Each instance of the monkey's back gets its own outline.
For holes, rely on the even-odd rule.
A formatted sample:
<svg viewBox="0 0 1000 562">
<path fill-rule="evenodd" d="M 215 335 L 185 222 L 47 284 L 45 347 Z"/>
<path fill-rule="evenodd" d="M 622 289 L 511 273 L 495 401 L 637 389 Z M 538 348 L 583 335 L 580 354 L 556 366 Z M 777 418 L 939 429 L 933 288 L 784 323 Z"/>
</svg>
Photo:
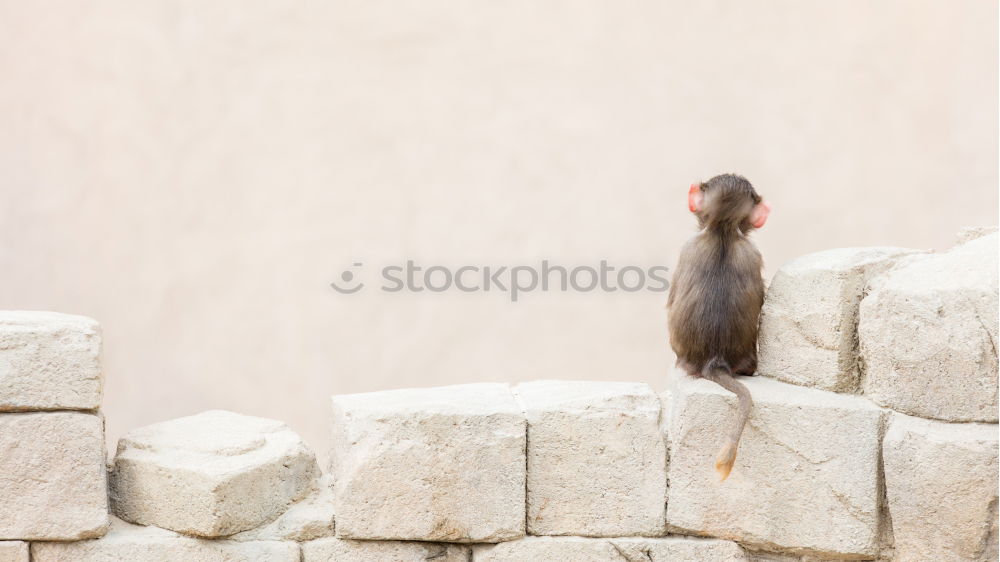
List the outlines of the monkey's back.
<svg viewBox="0 0 1000 562">
<path fill-rule="evenodd" d="M 746 237 L 740 235 L 725 237 L 711 231 L 705 231 L 688 242 L 682 250 L 678 266 L 674 274 L 668 301 L 668 324 L 671 345 L 680 360 L 691 373 L 700 372 L 705 363 L 716 356 L 723 358 L 736 370 L 746 366 L 752 371 L 756 364 L 756 348 L 759 317 L 764 295 L 764 287 L 761 275 L 762 260 L 758 251 Z"/>
</svg>

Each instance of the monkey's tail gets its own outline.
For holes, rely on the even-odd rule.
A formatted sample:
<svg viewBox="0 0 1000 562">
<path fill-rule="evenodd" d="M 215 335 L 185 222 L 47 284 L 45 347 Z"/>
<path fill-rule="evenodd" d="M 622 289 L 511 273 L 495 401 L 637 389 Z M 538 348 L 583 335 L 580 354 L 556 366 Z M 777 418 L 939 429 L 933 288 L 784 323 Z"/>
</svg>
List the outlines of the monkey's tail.
<svg viewBox="0 0 1000 562">
<path fill-rule="evenodd" d="M 702 378 L 713 381 L 736 395 L 738 399 L 738 408 L 737 417 L 726 442 L 717 454 L 715 467 L 722 480 L 728 478 L 734 464 L 740 439 L 750 413 L 753 403 L 750 393 L 746 386 L 736 380 L 731 368 L 725 360 L 719 357 L 715 357 L 706 363 L 701 372 Z"/>
</svg>

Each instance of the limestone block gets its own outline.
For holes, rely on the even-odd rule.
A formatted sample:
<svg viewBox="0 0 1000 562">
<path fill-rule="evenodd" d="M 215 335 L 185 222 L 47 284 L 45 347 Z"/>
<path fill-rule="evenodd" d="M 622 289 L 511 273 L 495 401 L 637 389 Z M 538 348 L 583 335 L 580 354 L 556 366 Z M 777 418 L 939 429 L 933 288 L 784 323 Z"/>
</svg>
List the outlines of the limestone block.
<svg viewBox="0 0 1000 562">
<path fill-rule="evenodd" d="M 998 429 L 996 425 L 978 424 L 952 424 L 893 414 L 885 437 L 883 450 L 887 497 L 895 544 L 896 559 L 903 561 L 926 561 L 997 560 L 998 444 Z"/>
<path fill-rule="evenodd" d="M 858 386 L 859 372 L 857 364 L 856 333 L 857 312 L 867 280 L 872 276 L 889 268 L 898 258 L 918 251 L 892 247 L 838 248 L 806 255 L 780 267 L 768 288 L 760 320 L 758 372 L 786 382 L 841 392 L 853 391 Z"/>
<path fill-rule="evenodd" d="M 648 385 L 639 383 L 605 382 L 537 381 L 518 385 L 514 391 L 528 419 L 527 477 L 528 533 L 537 535 L 626 536 L 631 535 L 658 536 L 665 532 L 666 476 L 666 450 L 658 425 L 660 410 L 659 399 Z"/>
<path fill-rule="evenodd" d="M 791 550 L 797 553 L 845 557 L 872 557 L 877 553 L 878 493 L 878 452 L 883 412 L 863 398 L 792 385 L 761 377 L 743 377 L 755 401 L 731 477 L 720 483 L 714 469 L 714 458 L 736 414 L 736 397 L 707 380 L 690 378 L 678 371 L 671 375 L 669 395 L 669 500 L 667 506 L 668 529 L 729 539 L 767 550 Z"/>
<path fill-rule="evenodd" d="M 101 328 L 95 320 L 85 317 L 50 312 L 28 311 L 0 311 L 0 411 L 17 411 L 67 409 L 92 410 L 100 407 L 103 381 L 101 363 Z"/>
<path fill-rule="evenodd" d="M 46 413 L 16 413 L 0 414 L 0 539 L 47 540 L 74 540 L 97 537 L 105 533 L 108 522 L 108 511 L 103 429 L 103 420 L 97 415 L 75 412 L 50 412 Z"/>
<path fill-rule="evenodd" d="M 427 561 L 442 562 L 469 562 L 470 548 L 463 545 L 405 541 L 367 541 L 331 538 L 326 538 L 302 543 L 302 562 L 423 562 Z"/>
<path fill-rule="evenodd" d="M 227 536 L 274 520 L 292 503 L 302 498 L 315 487 L 319 473 L 314 454 L 299 437 L 282 422 L 221 411 L 207 412 L 152 425 L 132 431 L 120 440 L 111 475 L 111 500 L 114 513 L 129 522 L 160 527 L 196 536 L 207 537 Z"/>
<path fill-rule="evenodd" d="M 520 540 L 491 545 L 478 545 L 473 548 L 473 562 L 513 562 L 553 560 L 565 560 L 575 562 L 671 562 L 678 561 L 725 562 L 750 561 L 747 554 L 737 543 L 721 540 L 677 536 L 679 537 L 649 538 L 527 537 Z"/>
<path fill-rule="evenodd" d="M 32 562 L 175 562 L 300 562 L 299 544 L 292 542 L 268 541 L 253 541 L 207 540 L 188 537 L 161 528 L 136 526 L 115 519 L 110 532 L 99 540 L 71 542 L 40 542 L 31 544 Z"/>
<path fill-rule="evenodd" d="M 282 540 L 305 541 L 335 536 L 332 484 L 328 477 L 324 475 L 320 480 L 317 490 L 313 491 L 304 499 L 292 505 L 280 516 L 272 522 L 263 526 L 236 534 L 228 538 L 232 540 Z"/>
<path fill-rule="evenodd" d="M 0 562 L 29 562 L 29 543 L 20 541 L 0 541 Z"/>
<path fill-rule="evenodd" d="M 524 535 L 525 506 L 525 419 L 506 384 L 470 384 L 435 388 L 399 390 L 333 397 L 333 433 L 331 457 L 337 535 L 342 538 L 417 540 L 452 542 L 494 542 L 514 539 Z"/>
<path fill-rule="evenodd" d="M 998 406 L 997 328 L 998 320 L 998 234 L 993 234 L 963 244 L 945 253 L 922 257 L 895 269 L 873 282 L 871 292 L 861 303 L 859 315 L 859 336 L 861 356 L 865 366 L 864 391 L 877 404 L 911 415 L 950 421 L 996 422 Z"/>
</svg>

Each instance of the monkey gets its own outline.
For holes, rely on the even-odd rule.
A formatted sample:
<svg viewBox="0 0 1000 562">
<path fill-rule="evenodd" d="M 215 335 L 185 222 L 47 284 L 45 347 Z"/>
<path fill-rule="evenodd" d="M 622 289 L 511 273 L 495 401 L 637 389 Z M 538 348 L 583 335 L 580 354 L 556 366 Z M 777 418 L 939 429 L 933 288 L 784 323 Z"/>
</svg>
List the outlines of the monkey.
<svg viewBox="0 0 1000 562">
<path fill-rule="evenodd" d="M 700 232 L 683 246 L 672 280 L 667 300 L 669 341 L 677 357 L 677 366 L 691 376 L 712 381 L 738 396 L 737 418 L 715 460 L 715 469 L 723 481 L 729 476 L 735 460 L 739 442 L 753 405 L 749 389 L 736 379 L 736 375 L 753 375 L 757 367 L 757 342 L 759 317 L 764 298 L 763 264 L 761 255 L 748 237 L 749 232 L 764 225 L 771 210 L 747 179 L 734 174 L 723 174 L 689 187 L 688 208 L 695 216 Z"/>
</svg>

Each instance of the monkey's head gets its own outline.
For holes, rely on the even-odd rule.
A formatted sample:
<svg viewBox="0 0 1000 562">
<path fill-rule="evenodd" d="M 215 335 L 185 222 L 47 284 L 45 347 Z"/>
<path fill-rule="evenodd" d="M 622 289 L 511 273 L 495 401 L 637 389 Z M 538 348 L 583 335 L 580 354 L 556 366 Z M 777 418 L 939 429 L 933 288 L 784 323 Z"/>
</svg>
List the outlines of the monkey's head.
<svg viewBox="0 0 1000 562">
<path fill-rule="evenodd" d="M 692 184 L 689 190 L 688 199 L 690 211 L 696 215 L 700 228 L 725 230 L 737 228 L 744 233 L 764 225 L 770 212 L 770 207 L 755 190 L 749 181 L 741 176 L 733 174 L 717 175 L 706 182 Z"/>
</svg>

